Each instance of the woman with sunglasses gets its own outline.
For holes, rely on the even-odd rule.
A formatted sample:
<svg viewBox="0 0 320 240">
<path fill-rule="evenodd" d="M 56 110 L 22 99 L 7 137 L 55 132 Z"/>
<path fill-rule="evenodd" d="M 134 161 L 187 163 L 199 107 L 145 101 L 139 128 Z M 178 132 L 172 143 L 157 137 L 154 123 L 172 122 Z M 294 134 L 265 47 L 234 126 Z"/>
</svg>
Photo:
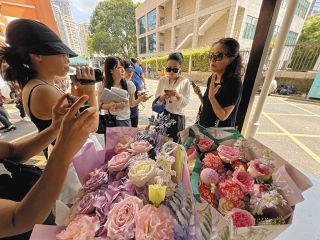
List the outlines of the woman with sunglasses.
<svg viewBox="0 0 320 240">
<path fill-rule="evenodd" d="M 174 141 L 178 141 L 178 133 L 185 128 L 185 121 L 184 108 L 188 105 L 190 96 L 190 81 L 187 79 L 181 76 L 181 70 L 183 62 L 183 55 L 180 53 L 171 53 L 168 57 L 166 67 L 167 76 L 160 78 L 155 96 L 158 102 L 165 102 L 165 106 L 164 115 L 170 115 L 170 119 L 174 119 L 176 123 L 171 126 L 167 131 L 167 133 Z"/>
<path fill-rule="evenodd" d="M 239 103 L 241 99 L 242 91 L 241 71 L 242 67 L 242 60 L 239 51 L 240 45 L 234 38 L 223 38 L 213 44 L 209 56 L 210 65 L 212 73 L 207 82 L 207 88 L 203 96 L 199 87 L 195 85 L 193 85 L 194 90 L 200 99 L 203 105 L 199 121 L 200 125 L 207 127 L 234 127 Z"/>
</svg>

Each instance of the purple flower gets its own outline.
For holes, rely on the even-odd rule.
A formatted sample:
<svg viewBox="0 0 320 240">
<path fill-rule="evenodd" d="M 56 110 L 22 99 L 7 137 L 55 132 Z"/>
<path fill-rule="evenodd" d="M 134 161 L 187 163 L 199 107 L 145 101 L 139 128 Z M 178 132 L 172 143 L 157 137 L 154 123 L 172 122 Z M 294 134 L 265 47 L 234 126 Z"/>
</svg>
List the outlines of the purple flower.
<svg viewBox="0 0 320 240">
<path fill-rule="evenodd" d="M 89 192 L 91 193 L 86 193 L 83 197 L 78 203 L 76 207 L 76 214 L 89 214 L 93 212 L 94 211 L 96 202 L 98 198 L 97 192 Z"/>
<path fill-rule="evenodd" d="M 88 192 L 93 191 L 100 187 L 103 184 L 108 182 L 108 175 L 104 170 L 104 168 L 99 168 L 101 169 L 97 169 L 90 173 L 89 174 L 88 180 L 86 182 L 84 186 L 84 189 Z"/>
</svg>

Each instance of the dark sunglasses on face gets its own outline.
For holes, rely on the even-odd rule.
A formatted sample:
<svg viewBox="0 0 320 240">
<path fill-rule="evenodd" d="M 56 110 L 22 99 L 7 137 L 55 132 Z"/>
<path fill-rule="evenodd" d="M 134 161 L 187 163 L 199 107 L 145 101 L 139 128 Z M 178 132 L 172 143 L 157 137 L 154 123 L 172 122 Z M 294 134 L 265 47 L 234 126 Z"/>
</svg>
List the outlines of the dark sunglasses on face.
<svg viewBox="0 0 320 240">
<path fill-rule="evenodd" d="M 179 68 L 174 68 L 166 67 L 166 72 L 170 73 L 172 70 L 174 73 L 178 73 L 179 72 Z"/>
<path fill-rule="evenodd" d="M 225 54 L 221 52 L 217 52 L 215 53 L 210 53 L 208 57 L 210 61 L 221 61 L 223 59 L 224 55 Z"/>
</svg>

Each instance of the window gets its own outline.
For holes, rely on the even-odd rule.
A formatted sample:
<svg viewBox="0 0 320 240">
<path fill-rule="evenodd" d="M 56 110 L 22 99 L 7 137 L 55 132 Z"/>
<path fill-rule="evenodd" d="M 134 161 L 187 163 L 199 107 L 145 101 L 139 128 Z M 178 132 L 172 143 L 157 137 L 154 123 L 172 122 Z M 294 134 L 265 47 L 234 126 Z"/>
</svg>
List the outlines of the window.
<svg viewBox="0 0 320 240">
<path fill-rule="evenodd" d="M 281 8 L 286 9 L 288 2 L 288 0 L 282 0 L 281 4 Z"/>
<path fill-rule="evenodd" d="M 309 2 L 306 0 L 299 0 L 298 5 L 295 12 L 295 15 L 301 17 L 303 19 L 304 19 L 307 13 L 309 6 Z"/>
<path fill-rule="evenodd" d="M 243 38 L 252 40 L 253 39 L 256 28 L 257 22 L 258 19 L 254 17 L 248 15 L 246 21 L 245 25 L 245 29 L 243 33 Z"/>
<path fill-rule="evenodd" d="M 289 31 L 289 32 L 286 39 L 285 44 L 286 45 L 294 45 L 296 42 L 298 35 L 298 33 L 291 31 Z"/>
<path fill-rule="evenodd" d="M 146 53 L 146 37 L 143 37 L 139 39 L 139 46 L 140 54 L 142 54 Z"/>
<path fill-rule="evenodd" d="M 155 52 L 156 50 L 156 34 L 155 33 L 148 36 L 148 51 L 151 52 Z"/>
<path fill-rule="evenodd" d="M 139 30 L 139 34 L 142 34 L 146 32 L 145 23 L 145 16 L 141 17 L 138 21 Z"/>
<path fill-rule="evenodd" d="M 276 25 L 275 26 L 273 36 L 273 38 L 277 38 L 279 34 L 280 30 L 280 26 Z"/>
<path fill-rule="evenodd" d="M 148 31 L 150 31 L 156 28 L 156 9 L 153 10 L 147 14 L 148 24 Z"/>
</svg>

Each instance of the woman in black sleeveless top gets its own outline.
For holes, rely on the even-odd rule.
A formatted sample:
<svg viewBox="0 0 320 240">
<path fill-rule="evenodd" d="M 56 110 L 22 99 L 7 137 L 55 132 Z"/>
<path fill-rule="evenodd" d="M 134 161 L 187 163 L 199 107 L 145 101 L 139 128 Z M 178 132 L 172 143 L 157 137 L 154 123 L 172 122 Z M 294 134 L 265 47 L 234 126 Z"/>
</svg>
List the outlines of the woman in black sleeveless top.
<svg viewBox="0 0 320 240">
<path fill-rule="evenodd" d="M 235 127 L 235 124 L 238 106 L 240 102 L 242 93 L 242 86 L 241 75 L 242 61 L 239 52 L 240 45 L 234 38 L 223 38 L 213 44 L 209 56 L 210 65 L 212 73 L 207 82 L 207 88 L 203 96 L 199 88 L 199 87 L 194 84 L 193 85 L 194 90 L 202 102 L 202 109 L 199 121 L 200 125 L 207 127 Z"/>
<path fill-rule="evenodd" d="M 20 19 L 12 22 L 8 25 L 6 32 L 6 40 L 10 47 L 3 47 L 0 55 L 5 62 L 9 65 L 8 69 L 2 74 L 5 80 L 18 82 L 22 90 L 22 98 L 23 104 L 27 113 L 40 132 L 50 126 L 52 117 L 51 109 L 57 101 L 63 94 L 63 91 L 58 88 L 54 85 L 54 80 L 55 76 L 65 76 L 69 69 L 69 57 L 78 56 L 71 50 L 60 40 L 58 36 L 45 25 L 37 21 L 24 19 Z M 87 85 L 83 87 L 84 93 L 89 96 L 89 105 L 98 108 L 95 93 L 94 85 Z M 83 79 L 94 80 L 94 74 L 93 69 L 85 68 L 77 69 L 77 79 Z M 93 126 L 91 130 L 93 133 L 95 131 Z M 98 122 L 98 113 L 97 115 L 97 124 Z"/>
</svg>

